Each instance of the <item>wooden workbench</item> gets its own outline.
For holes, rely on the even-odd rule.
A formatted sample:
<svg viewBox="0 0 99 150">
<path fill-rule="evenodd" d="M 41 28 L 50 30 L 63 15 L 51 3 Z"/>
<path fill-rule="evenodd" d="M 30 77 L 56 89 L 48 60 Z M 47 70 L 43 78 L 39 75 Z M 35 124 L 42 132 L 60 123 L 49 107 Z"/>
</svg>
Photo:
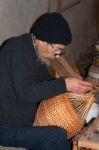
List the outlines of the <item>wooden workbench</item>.
<svg viewBox="0 0 99 150">
<path fill-rule="evenodd" d="M 73 140 L 73 150 L 83 150 L 81 149 L 86 150 L 90 150 L 88 149 L 93 150 L 99 150 L 99 118 L 96 118 L 89 126 L 84 128 L 81 132 L 81 133 L 78 134 Z"/>
</svg>

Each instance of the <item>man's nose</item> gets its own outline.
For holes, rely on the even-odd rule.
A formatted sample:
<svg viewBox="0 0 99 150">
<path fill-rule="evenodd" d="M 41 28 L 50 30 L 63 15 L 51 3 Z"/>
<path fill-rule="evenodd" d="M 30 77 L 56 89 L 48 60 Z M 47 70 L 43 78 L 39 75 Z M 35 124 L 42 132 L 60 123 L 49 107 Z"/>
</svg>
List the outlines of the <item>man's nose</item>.
<svg viewBox="0 0 99 150">
<path fill-rule="evenodd" d="M 55 51 L 55 55 L 59 55 L 61 52 L 60 48 L 59 50 Z"/>
</svg>

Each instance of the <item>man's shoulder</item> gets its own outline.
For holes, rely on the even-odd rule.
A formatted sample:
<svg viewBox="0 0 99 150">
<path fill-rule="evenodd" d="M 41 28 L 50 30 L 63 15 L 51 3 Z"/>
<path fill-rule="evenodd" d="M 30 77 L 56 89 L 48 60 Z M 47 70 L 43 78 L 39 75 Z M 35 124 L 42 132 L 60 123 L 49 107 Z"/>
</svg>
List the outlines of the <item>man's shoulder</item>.
<svg viewBox="0 0 99 150">
<path fill-rule="evenodd" d="M 26 39 L 26 41 L 30 39 L 30 34 L 22 34 L 24 35 L 14 36 L 12 37 L 7 39 L 2 43 L 1 48 L 5 46 L 5 45 L 10 46 L 11 44 L 11 47 L 17 44 L 18 44 L 18 46 L 22 44 L 23 42 L 24 44 Z"/>
</svg>

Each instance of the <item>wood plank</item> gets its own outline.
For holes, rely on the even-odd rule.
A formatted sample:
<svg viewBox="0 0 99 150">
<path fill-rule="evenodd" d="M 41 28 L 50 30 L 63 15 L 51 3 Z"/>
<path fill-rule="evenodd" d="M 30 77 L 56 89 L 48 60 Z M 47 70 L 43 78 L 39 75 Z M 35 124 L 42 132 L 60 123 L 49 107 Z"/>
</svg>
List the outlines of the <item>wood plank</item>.
<svg viewBox="0 0 99 150">
<path fill-rule="evenodd" d="M 85 131 L 83 135 L 79 138 L 78 143 L 78 147 L 90 148 L 91 149 L 99 150 L 99 118 L 95 119 L 95 121 L 91 124 L 93 125 L 89 125 L 91 126 L 86 130 L 88 131 Z"/>
</svg>

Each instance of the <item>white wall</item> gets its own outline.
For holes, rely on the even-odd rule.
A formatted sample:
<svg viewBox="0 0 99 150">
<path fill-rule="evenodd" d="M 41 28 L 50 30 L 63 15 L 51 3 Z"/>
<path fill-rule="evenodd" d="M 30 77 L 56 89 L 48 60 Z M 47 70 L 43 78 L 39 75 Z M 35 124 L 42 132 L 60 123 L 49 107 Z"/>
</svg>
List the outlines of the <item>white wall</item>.
<svg viewBox="0 0 99 150">
<path fill-rule="evenodd" d="M 6 39 L 10 37 L 19 35 L 25 33 L 25 32 L 29 32 L 29 30 L 35 19 L 43 13 L 46 13 L 44 12 L 48 11 L 48 0 L 0 0 L 0 44 Z"/>
</svg>

